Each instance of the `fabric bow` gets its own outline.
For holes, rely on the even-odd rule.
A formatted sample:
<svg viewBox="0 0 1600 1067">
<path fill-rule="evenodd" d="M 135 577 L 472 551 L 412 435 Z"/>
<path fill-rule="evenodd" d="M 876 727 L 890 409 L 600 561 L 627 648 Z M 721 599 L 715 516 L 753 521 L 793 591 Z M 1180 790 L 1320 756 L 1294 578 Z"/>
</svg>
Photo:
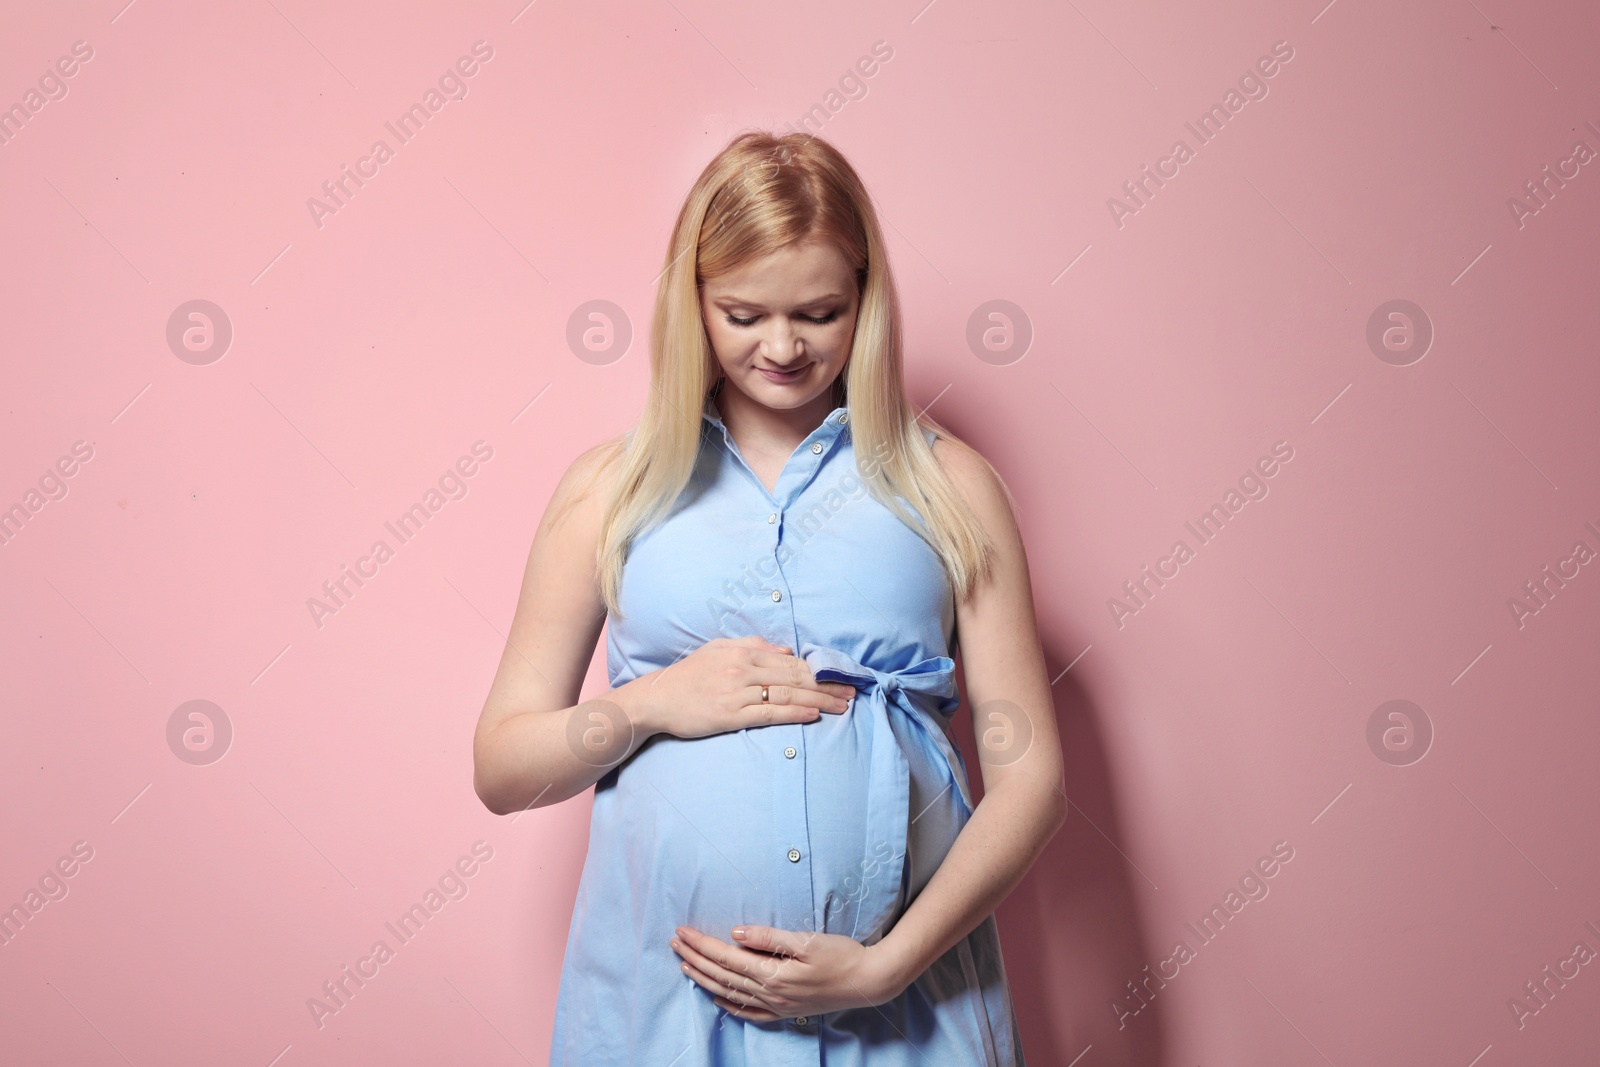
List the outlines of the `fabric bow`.
<svg viewBox="0 0 1600 1067">
<path fill-rule="evenodd" d="M 881 938 L 932 875 L 973 808 L 963 760 L 943 727 L 960 703 L 954 679 L 954 662 L 949 656 L 929 657 L 896 671 L 881 671 L 864 665 L 837 649 L 813 645 L 802 648 L 802 656 L 818 681 L 843 681 L 858 688 L 851 715 L 870 714 L 874 720 L 865 821 L 871 832 L 887 834 L 890 854 L 861 884 L 855 938 L 869 945 Z M 964 810 L 937 803 L 953 790 Z"/>
</svg>

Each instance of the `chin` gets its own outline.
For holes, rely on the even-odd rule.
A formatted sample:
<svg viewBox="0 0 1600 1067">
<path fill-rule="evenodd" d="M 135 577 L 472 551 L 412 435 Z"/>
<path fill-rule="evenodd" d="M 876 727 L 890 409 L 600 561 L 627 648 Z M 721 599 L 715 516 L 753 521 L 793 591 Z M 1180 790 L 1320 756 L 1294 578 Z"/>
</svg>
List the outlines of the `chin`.
<svg viewBox="0 0 1600 1067">
<path fill-rule="evenodd" d="M 798 397 L 792 394 L 776 390 L 759 390 L 753 394 L 754 399 L 765 406 L 777 410 L 792 410 L 802 407 L 814 398 L 808 397 Z"/>
<path fill-rule="evenodd" d="M 794 386 L 778 385 L 763 379 L 753 384 L 750 395 L 770 407 L 782 409 L 792 409 L 801 407 L 828 393 L 828 388 L 802 390 Z"/>
</svg>

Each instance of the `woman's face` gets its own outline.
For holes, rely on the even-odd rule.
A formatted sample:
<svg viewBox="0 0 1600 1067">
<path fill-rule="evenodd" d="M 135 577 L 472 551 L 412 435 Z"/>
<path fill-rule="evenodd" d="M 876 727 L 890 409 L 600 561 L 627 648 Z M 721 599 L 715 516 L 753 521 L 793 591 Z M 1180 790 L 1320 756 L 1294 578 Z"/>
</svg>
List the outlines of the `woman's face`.
<svg viewBox="0 0 1600 1067">
<path fill-rule="evenodd" d="M 846 362 L 851 349 L 858 308 L 857 286 L 854 272 L 836 249 L 825 242 L 796 243 L 727 275 L 704 283 L 701 293 L 702 314 L 708 336 L 727 383 L 755 401 L 775 409 L 796 410 L 826 394 Z"/>
</svg>

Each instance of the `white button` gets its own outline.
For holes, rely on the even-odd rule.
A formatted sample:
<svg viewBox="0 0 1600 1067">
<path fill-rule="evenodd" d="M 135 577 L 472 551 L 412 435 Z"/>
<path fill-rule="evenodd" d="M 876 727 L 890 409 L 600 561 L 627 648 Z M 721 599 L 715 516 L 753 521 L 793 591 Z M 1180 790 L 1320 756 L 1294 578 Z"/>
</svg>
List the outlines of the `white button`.
<svg viewBox="0 0 1600 1067">
<path fill-rule="evenodd" d="M 815 454 L 820 454 L 823 450 L 823 444 L 820 442 L 814 442 L 811 447 L 811 451 Z"/>
<path fill-rule="evenodd" d="M 778 590 L 773 590 L 771 594 L 771 599 L 775 602 L 780 602 L 782 598 L 782 593 Z"/>
<path fill-rule="evenodd" d="M 796 849 L 792 849 L 787 852 L 788 859 L 792 862 L 798 862 L 801 857 L 801 853 Z"/>
<path fill-rule="evenodd" d="M 796 1026 L 804 1026 L 808 1024 L 809 1018 L 805 1016 L 801 1016 L 794 1019 Z"/>
<path fill-rule="evenodd" d="M 767 520 L 769 524 L 774 524 L 777 517 L 776 513 L 772 513 Z"/>
<path fill-rule="evenodd" d="M 797 756 L 797 751 L 793 746 L 784 748 L 784 756 L 789 759 L 793 759 Z"/>
<path fill-rule="evenodd" d="M 848 423 L 848 412 L 841 412 L 837 420 L 842 424 Z"/>
</svg>

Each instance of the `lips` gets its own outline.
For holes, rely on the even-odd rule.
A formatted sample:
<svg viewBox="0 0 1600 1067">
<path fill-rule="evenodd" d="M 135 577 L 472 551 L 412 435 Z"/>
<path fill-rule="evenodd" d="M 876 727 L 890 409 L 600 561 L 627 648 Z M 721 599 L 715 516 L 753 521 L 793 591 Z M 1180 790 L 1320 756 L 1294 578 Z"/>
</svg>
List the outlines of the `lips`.
<svg viewBox="0 0 1600 1067">
<path fill-rule="evenodd" d="M 762 368 L 756 368 L 771 381 L 782 383 L 792 382 L 804 376 L 810 365 L 809 363 L 785 372 L 775 371 Z"/>
</svg>

